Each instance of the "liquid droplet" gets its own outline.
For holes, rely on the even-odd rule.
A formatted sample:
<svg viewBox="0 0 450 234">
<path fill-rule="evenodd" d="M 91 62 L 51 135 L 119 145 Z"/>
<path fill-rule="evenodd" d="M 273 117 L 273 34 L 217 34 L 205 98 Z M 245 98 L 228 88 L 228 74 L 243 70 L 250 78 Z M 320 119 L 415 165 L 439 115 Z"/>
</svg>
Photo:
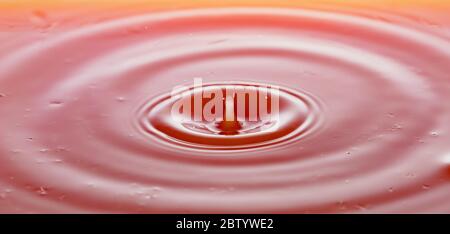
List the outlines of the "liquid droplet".
<svg viewBox="0 0 450 234">
<path fill-rule="evenodd" d="M 235 135 L 239 134 L 239 130 L 243 129 L 242 128 L 242 124 L 237 121 L 223 121 L 218 123 L 217 122 L 216 126 L 219 130 L 220 128 L 220 135 Z"/>
<path fill-rule="evenodd" d="M 41 187 L 36 191 L 39 195 L 44 196 L 48 194 L 48 189 L 44 187 Z"/>
</svg>

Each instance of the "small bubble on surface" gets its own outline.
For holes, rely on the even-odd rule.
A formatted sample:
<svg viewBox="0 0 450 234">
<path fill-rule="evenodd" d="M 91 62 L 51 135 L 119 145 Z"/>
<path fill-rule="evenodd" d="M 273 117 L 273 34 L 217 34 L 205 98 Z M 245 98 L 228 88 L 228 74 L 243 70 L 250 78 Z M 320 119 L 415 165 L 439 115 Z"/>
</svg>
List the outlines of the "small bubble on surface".
<svg viewBox="0 0 450 234">
<path fill-rule="evenodd" d="M 361 204 L 356 204 L 355 207 L 360 210 L 363 211 L 367 210 L 368 209 L 367 205 Z"/>
<path fill-rule="evenodd" d="M 62 101 L 54 100 L 55 101 L 51 101 L 49 104 L 50 107 L 55 108 L 59 107 L 63 105 L 63 102 Z"/>
<path fill-rule="evenodd" d="M 432 131 L 431 133 L 430 131 L 430 135 L 434 137 L 440 136 L 438 135 L 440 134 L 436 131 Z"/>
<path fill-rule="evenodd" d="M 121 96 L 117 97 L 116 96 L 116 101 L 121 102 L 125 102 L 126 100 L 126 98 Z"/>
<path fill-rule="evenodd" d="M 14 149 L 10 151 L 13 153 L 16 154 L 23 152 L 22 151 L 18 149 Z"/>
<path fill-rule="evenodd" d="M 46 153 L 50 150 L 46 148 L 42 148 L 44 149 L 40 149 L 39 152 L 42 153 Z"/>
<path fill-rule="evenodd" d="M 399 124 L 394 124 L 391 128 L 392 131 L 398 130 L 402 130 L 403 128 L 403 126 Z"/>
<path fill-rule="evenodd" d="M 60 159 L 55 159 L 51 162 L 56 163 L 61 163 L 64 161 Z"/>
</svg>

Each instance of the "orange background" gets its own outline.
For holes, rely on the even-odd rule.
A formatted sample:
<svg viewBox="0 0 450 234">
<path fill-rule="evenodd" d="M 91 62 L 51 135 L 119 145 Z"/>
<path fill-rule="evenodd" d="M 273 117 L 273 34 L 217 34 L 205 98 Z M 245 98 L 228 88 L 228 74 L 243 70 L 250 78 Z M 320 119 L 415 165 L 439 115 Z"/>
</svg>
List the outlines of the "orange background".
<svg viewBox="0 0 450 234">
<path fill-rule="evenodd" d="M 90 16 L 94 16 L 98 19 L 106 19 L 129 14 L 135 14 L 141 12 L 147 12 L 153 10 L 171 10 L 187 8 L 244 6 L 253 7 L 293 7 L 310 8 L 324 10 L 339 11 L 356 14 L 364 14 L 364 10 L 371 12 L 375 11 L 402 16 L 418 21 L 422 18 L 431 23 L 436 24 L 441 24 L 446 26 L 450 24 L 450 0 L 0 0 L 0 28 L 4 31 L 13 27 L 17 29 L 24 25 L 30 25 L 29 17 L 35 10 L 44 11 L 48 15 L 51 20 L 70 21 L 74 19 L 78 21 L 78 25 L 89 21 Z"/>
</svg>

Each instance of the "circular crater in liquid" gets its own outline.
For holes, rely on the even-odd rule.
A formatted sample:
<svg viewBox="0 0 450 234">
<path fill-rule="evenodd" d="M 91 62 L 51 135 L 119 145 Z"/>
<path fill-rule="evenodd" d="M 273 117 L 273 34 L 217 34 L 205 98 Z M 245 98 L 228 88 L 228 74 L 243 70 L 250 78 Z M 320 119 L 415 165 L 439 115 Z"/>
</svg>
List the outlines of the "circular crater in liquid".
<svg viewBox="0 0 450 234">
<path fill-rule="evenodd" d="M 320 111 L 318 102 L 307 93 L 291 90 L 284 87 L 272 86 L 265 84 L 242 82 L 219 82 L 207 84 L 201 87 L 190 86 L 175 92 L 170 92 L 152 99 L 140 108 L 139 125 L 146 134 L 164 143 L 174 146 L 210 150 L 232 150 L 253 149 L 268 146 L 272 147 L 305 137 L 318 123 Z M 205 93 L 216 93 L 220 91 L 220 104 L 211 109 L 215 96 L 211 95 L 205 98 Z M 181 102 L 191 104 L 174 111 L 174 105 Z M 204 114 L 209 109 L 217 118 L 207 119 Z M 196 110 L 195 103 L 195 97 L 201 98 L 200 106 Z M 228 99 L 231 89 L 236 91 L 232 99 Z M 196 118 L 196 113 L 200 113 L 200 117 Z M 190 108 L 184 113 L 186 107 Z M 231 104 L 228 100 L 234 100 Z"/>
</svg>

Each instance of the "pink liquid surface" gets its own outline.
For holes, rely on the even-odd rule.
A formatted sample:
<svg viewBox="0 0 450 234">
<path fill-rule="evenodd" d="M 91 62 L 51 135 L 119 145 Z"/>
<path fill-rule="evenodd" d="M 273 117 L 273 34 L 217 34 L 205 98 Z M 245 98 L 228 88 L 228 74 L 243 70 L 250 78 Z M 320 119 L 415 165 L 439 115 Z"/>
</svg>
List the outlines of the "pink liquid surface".
<svg viewBox="0 0 450 234">
<path fill-rule="evenodd" d="M 31 28 L 15 21 L 0 35 L 0 213 L 301 213 L 383 213 L 450 212 L 450 49 L 448 27 L 405 17 L 377 12 L 348 13 L 308 9 L 280 8 L 210 8 L 131 14 L 107 18 L 78 15 L 79 19 L 54 22 L 50 13 L 35 11 L 30 16 Z M 239 126 L 233 134 L 221 134 L 213 130 L 200 133 L 192 127 L 174 122 L 165 110 L 172 104 L 164 101 L 176 85 L 191 85 L 193 77 L 202 77 L 208 84 L 219 85 L 231 81 L 237 84 L 272 84 L 280 87 L 282 104 L 279 130 L 275 132 L 250 132 Z"/>
</svg>

